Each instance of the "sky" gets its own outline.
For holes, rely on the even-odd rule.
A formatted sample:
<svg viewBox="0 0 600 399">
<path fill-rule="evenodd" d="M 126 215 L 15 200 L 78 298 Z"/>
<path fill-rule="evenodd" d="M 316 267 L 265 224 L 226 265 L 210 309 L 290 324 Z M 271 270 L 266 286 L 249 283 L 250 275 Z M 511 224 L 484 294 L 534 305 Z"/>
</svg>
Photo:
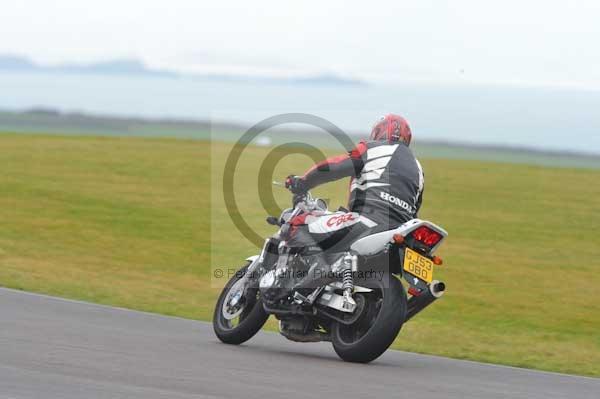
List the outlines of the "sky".
<svg viewBox="0 0 600 399">
<path fill-rule="evenodd" d="M 118 58 L 138 58 L 151 66 L 186 72 L 200 72 L 287 76 L 327 73 L 379 82 L 419 82 L 456 85 L 475 84 L 564 87 L 600 90 L 600 5 L 599 1 L 467 0 L 437 1 L 432 0 L 348 1 L 330 0 L 276 1 L 268 0 L 194 1 L 58 0 L 4 0 L 0 17 L 0 53 L 21 54 L 41 63 L 90 62 Z"/>
</svg>

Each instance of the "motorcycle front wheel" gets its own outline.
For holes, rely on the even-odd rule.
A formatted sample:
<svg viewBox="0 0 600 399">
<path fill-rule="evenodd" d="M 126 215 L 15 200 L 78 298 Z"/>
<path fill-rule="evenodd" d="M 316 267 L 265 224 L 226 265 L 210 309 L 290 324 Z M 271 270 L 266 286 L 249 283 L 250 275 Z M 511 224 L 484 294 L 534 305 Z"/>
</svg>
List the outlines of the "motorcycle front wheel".
<svg viewBox="0 0 600 399">
<path fill-rule="evenodd" d="M 407 298 L 404 288 L 399 280 L 390 274 L 384 274 L 383 278 L 379 279 L 375 278 L 360 282 L 361 286 L 372 289 L 372 292 L 355 294 L 355 296 L 363 296 L 364 306 L 358 319 L 350 325 L 334 322 L 331 331 L 331 337 L 333 348 L 340 358 L 347 362 L 367 363 L 373 361 L 384 353 L 396 338 L 405 320 L 407 307 Z"/>
<path fill-rule="evenodd" d="M 224 343 L 238 345 L 250 339 L 260 330 L 267 320 L 269 315 L 264 310 L 258 289 L 248 289 L 245 296 L 242 278 L 250 264 L 249 261 L 240 271 L 233 276 L 226 285 L 218 298 L 213 315 L 213 328 L 217 337 Z"/>
</svg>

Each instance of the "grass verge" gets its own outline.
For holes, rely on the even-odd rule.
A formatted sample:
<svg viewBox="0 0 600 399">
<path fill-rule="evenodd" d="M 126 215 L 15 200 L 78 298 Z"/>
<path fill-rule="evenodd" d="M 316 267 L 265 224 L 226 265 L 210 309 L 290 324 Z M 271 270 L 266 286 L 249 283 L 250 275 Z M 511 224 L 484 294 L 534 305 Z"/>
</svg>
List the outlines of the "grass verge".
<svg viewBox="0 0 600 399">
<path fill-rule="evenodd" d="M 221 200 L 221 173 L 232 144 L 173 139 L 77 137 L 0 134 L 0 285 L 9 287 L 178 316 L 208 320 L 222 281 L 211 276 L 215 267 L 235 267 L 257 250 L 234 229 Z M 550 168 L 471 161 L 424 159 L 427 185 L 423 216 L 445 227 L 452 234 L 440 253 L 446 261 L 438 276 L 448 284 L 447 296 L 405 326 L 394 347 L 405 350 L 561 372 L 600 376 L 600 295 L 599 291 L 600 171 Z M 271 149 L 250 147 L 241 159 L 235 185 L 236 197 L 246 221 L 260 234 L 267 235 L 274 230 L 263 222 L 267 213 L 260 204 L 256 187 L 258 167 Z M 311 161 L 303 156 L 288 156 L 277 165 L 274 178 L 303 171 Z M 333 204 L 343 204 L 347 182 L 340 182 L 315 190 Z M 290 196 L 275 188 L 275 200 L 284 207 Z"/>
</svg>

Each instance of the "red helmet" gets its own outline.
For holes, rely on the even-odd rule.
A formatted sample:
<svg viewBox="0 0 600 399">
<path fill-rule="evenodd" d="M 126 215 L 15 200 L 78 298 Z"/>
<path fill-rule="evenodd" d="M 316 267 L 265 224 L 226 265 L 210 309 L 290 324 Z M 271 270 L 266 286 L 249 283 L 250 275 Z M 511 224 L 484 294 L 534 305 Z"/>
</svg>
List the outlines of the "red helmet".
<svg viewBox="0 0 600 399">
<path fill-rule="evenodd" d="M 397 142 L 402 142 L 408 146 L 409 146 L 412 138 L 412 133 L 407 121 L 401 116 L 393 114 L 389 114 L 382 117 L 374 126 L 371 132 L 370 140 L 379 141 L 385 140 L 390 143 Z"/>
</svg>

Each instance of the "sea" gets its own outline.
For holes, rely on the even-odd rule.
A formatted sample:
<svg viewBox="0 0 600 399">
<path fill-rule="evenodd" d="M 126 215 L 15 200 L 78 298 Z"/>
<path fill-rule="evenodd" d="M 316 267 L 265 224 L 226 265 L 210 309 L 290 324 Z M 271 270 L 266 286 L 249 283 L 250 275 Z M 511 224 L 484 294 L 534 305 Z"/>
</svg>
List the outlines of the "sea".
<svg viewBox="0 0 600 399">
<path fill-rule="evenodd" d="M 323 118 L 347 132 L 367 134 L 375 121 L 383 114 L 392 112 L 404 115 L 409 120 L 416 140 L 449 142 L 592 154 L 600 154 L 600 91 L 557 88 L 418 84 L 316 84 L 230 79 L 217 80 L 197 77 L 170 77 L 14 72 L 0 71 L 0 109 L 17 111 L 40 107 L 56 109 L 66 112 L 82 112 L 95 114 L 160 119 L 164 118 L 252 124 L 276 115 L 291 113 L 304 113 Z"/>
</svg>

